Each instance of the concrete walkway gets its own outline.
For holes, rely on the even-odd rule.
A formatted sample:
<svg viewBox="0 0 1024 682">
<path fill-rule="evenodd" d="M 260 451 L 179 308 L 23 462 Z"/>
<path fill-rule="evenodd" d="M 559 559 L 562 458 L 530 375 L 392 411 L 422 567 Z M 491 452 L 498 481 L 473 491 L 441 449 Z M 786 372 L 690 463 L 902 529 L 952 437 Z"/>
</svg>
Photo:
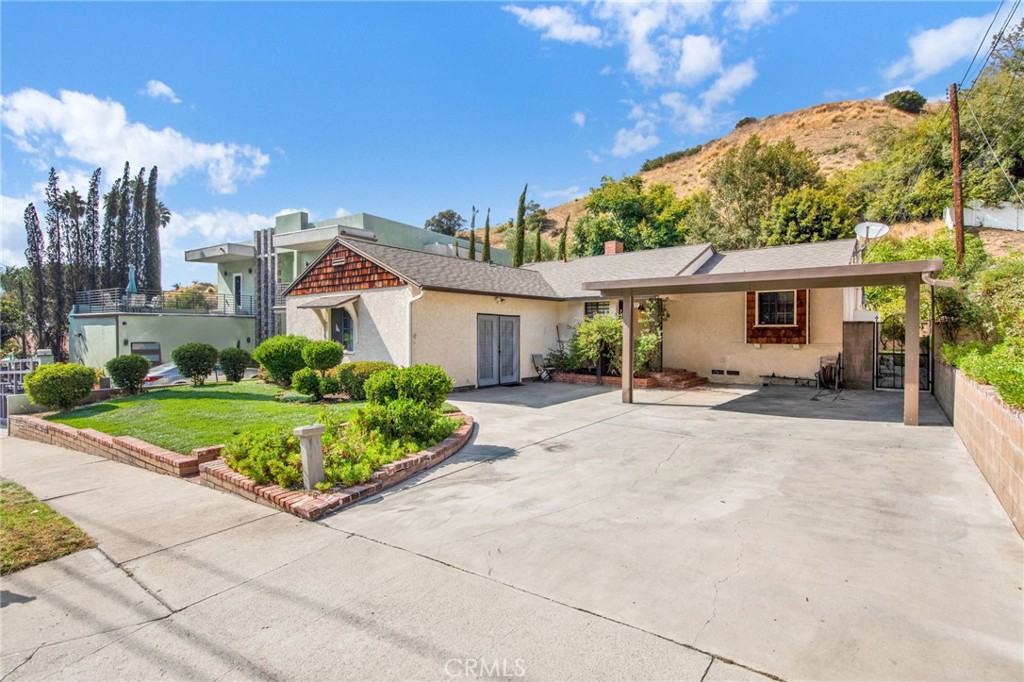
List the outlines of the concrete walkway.
<svg viewBox="0 0 1024 682">
<path fill-rule="evenodd" d="M 457 395 L 456 402 L 480 421 L 474 445 L 411 483 L 316 524 L 181 481 L 77 453 L 14 439 L 3 439 L 3 474 L 25 485 L 96 538 L 100 547 L 3 579 L 1 667 L 11 680 L 58 676 L 82 679 L 447 679 L 480 676 L 480 660 L 535 679 L 763 679 L 753 670 L 788 679 L 1020 679 L 1024 674 L 1021 574 L 1024 545 L 934 403 L 922 395 L 925 428 L 903 427 L 898 395 L 845 392 L 838 399 L 803 389 L 638 392 L 638 405 L 620 405 L 617 393 L 585 386 L 534 385 Z"/>
</svg>

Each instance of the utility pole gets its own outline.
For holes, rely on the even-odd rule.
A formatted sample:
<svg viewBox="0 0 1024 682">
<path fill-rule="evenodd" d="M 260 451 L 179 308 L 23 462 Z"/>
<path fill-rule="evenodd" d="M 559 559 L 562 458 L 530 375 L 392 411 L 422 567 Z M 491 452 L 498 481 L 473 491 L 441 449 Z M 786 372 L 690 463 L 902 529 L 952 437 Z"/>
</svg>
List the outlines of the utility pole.
<svg viewBox="0 0 1024 682">
<path fill-rule="evenodd" d="M 957 268 L 962 268 L 964 263 L 964 227 L 961 166 L 960 131 L 957 87 L 955 83 L 950 85 L 949 91 L 952 137 L 953 189 L 953 213 L 955 232 Z"/>
</svg>

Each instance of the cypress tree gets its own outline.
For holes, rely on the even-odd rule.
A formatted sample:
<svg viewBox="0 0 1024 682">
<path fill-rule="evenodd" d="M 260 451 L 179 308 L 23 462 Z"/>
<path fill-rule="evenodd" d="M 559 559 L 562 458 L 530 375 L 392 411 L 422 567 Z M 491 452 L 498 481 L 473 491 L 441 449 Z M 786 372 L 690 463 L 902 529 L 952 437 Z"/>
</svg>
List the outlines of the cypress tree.
<svg viewBox="0 0 1024 682">
<path fill-rule="evenodd" d="M 489 263 L 491 262 L 490 246 L 490 222 L 489 220 L 490 210 L 488 207 L 485 220 L 482 250 L 482 261 Z"/>
<path fill-rule="evenodd" d="M 471 212 L 470 240 L 469 245 L 469 260 L 476 260 L 475 233 L 475 217 L 478 212 L 474 205 Z"/>
<path fill-rule="evenodd" d="M 67 313 L 66 306 L 63 225 L 64 221 L 61 197 L 58 185 L 58 177 L 54 168 L 51 168 L 45 193 L 45 199 L 47 206 L 46 222 L 47 226 L 47 256 L 50 280 L 53 288 L 53 317 L 50 325 L 51 335 L 48 340 L 56 361 L 64 361 L 63 345 L 65 321 Z"/>
<path fill-rule="evenodd" d="M 535 232 L 535 245 L 534 262 L 539 262 L 543 261 L 541 227 L 542 229 L 542 221 L 538 221 Z"/>
<path fill-rule="evenodd" d="M 129 163 L 126 161 L 120 182 L 115 184 L 117 192 L 117 205 L 115 227 L 116 238 L 113 261 L 113 273 L 114 287 L 126 287 L 127 281 L 128 265 L 131 261 L 130 222 L 131 196 L 131 179 Z"/>
<path fill-rule="evenodd" d="M 86 251 L 86 275 L 84 279 L 84 285 L 90 289 L 96 289 L 101 285 L 100 272 L 99 273 L 101 259 L 100 252 L 100 221 L 99 216 L 101 169 L 97 168 L 91 176 L 87 198 L 83 234 Z"/>
<path fill-rule="evenodd" d="M 143 266 L 143 279 L 147 288 L 157 290 L 161 289 L 162 279 L 160 253 L 160 223 L 159 202 L 157 198 L 157 186 L 158 170 L 155 165 L 151 170 L 146 185 L 144 219 L 143 247 L 144 251 Z"/>
<path fill-rule="evenodd" d="M 139 290 L 150 288 L 150 284 L 145 280 L 144 259 L 145 223 L 144 219 L 146 192 L 145 171 L 143 167 L 131 183 L 131 209 L 129 227 L 130 251 L 130 263 L 134 265 L 137 275 L 136 284 Z"/>
<path fill-rule="evenodd" d="M 30 203 L 25 210 L 24 215 L 27 243 L 25 254 L 31 277 L 31 292 L 33 321 L 36 333 L 36 345 L 38 349 L 46 334 L 46 281 L 44 269 L 44 239 L 38 216 L 34 204 Z"/>
<path fill-rule="evenodd" d="M 100 269 L 100 286 L 104 288 L 117 287 L 116 268 L 116 257 L 118 246 L 117 228 L 116 224 L 117 220 L 120 191 L 120 179 L 115 179 L 110 191 L 103 197 L 104 213 L 99 245 Z"/>
<path fill-rule="evenodd" d="M 560 235 L 558 245 L 558 258 L 564 262 L 567 262 L 567 238 L 569 227 L 570 215 L 567 215 L 564 223 L 563 229 Z"/>
<path fill-rule="evenodd" d="M 524 189 L 519 199 L 514 228 L 514 234 L 513 267 L 518 267 L 522 266 L 524 262 L 525 240 L 525 206 L 527 189 L 528 185 L 524 185 Z"/>
</svg>

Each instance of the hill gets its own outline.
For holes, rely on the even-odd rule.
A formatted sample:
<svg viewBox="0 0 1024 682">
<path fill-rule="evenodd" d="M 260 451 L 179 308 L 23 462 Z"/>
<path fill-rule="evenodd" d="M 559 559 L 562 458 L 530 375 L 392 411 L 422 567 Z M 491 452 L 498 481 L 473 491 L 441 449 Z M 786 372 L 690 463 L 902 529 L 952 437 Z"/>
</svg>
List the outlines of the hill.
<svg viewBox="0 0 1024 682">
<path fill-rule="evenodd" d="M 820 104 L 786 113 L 769 116 L 743 126 L 720 138 L 705 143 L 698 151 L 651 170 L 638 173 L 647 183 L 668 184 L 681 197 L 707 186 L 705 171 L 730 148 L 740 146 L 755 133 L 765 142 L 776 143 L 790 136 L 798 148 L 809 150 L 826 176 L 876 157 L 870 136 L 882 126 L 902 127 L 915 120 L 916 116 L 895 109 L 879 100 L 865 99 Z M 548 230 L 556 234 L 568 213 L 575 214 L 582 211 L 581 198 L 548 209 Z"/>
</svg>

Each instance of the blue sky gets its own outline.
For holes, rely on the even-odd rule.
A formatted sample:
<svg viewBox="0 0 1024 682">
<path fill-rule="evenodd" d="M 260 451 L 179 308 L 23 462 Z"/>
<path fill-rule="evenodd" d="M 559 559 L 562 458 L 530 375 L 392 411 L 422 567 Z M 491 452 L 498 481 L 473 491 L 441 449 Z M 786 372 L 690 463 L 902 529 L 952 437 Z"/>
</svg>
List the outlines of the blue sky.
<svg viewBox="0 0 1024 682">
<path fill-rule="evenodd" d="M 738 118 L 778 113 L 826 101 L 875 97 L 898 87 L 913 87 L 932 99 L 942 97 L 950 82 L 960 80 L 1000 4 L 996 2 L 755 2 L 431 3 L 3 3 L 0 7 L 0 79 L 2 99 L 2 264 L 24 262 L 23 208 L 39 198 L 50 165 L 84 194 L 91 169 L 102 165 L 107 186 L 127 159 L 134 167 L 159 165 L 162 198 L 175 215 L 163 236 L 165 284 L 212 278 L 212 266 L 185 264 L 183 249 L 226 240 L 245 240 L 281 212 L 303 208 L 319 220 L 347 212 L 368 212 L 417 225 L 441 209 L 453 208 L 468 217 L 471 206 L 490 207 L 496 222 L 511 216 L 524 181 L 541 205 L 553 205 L 585 192 L 603 176 L 633 173 L 645 159 L 697 144 L 730 131 Z M 996 28 L 1013 3 L 1003 4 Z"/>
</svg>

